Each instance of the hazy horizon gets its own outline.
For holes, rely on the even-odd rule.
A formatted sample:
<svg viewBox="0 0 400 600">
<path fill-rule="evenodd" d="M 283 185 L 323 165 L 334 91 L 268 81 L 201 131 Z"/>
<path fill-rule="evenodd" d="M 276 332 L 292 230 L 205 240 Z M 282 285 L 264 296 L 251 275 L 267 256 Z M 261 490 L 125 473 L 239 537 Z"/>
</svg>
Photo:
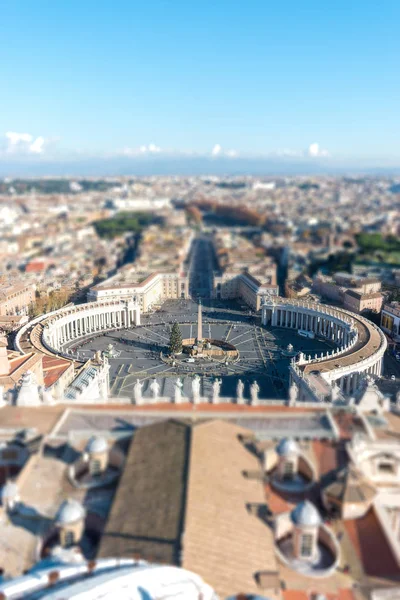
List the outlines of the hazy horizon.
<svg viewBox="0 0 400 600">
<path fill-rule="evenodd" d="M 214 172 L 282 173 L 309 173 L 400 169 L 400 139 L 398 59 L 400 55 L 398 28 L 400 4 L 389 0 L 380 5 L 369 0 L 326 4 L 311 0 L 300 3 L 290 0 L 278 6 L 256 0 L 246 7 L 225 1 L 199 7 L 180 1 L 153 0 L 145 4 L 118 0 L 115 4 L 72 0 L 67 3 L 22 2 L 3 5 L 3 27 L 0 51 L 4 86 L 0 98 L 0 169 L 2 175 L 80 172 L 151 172 L 207 172 L 207 166 Z"/>
</svg>

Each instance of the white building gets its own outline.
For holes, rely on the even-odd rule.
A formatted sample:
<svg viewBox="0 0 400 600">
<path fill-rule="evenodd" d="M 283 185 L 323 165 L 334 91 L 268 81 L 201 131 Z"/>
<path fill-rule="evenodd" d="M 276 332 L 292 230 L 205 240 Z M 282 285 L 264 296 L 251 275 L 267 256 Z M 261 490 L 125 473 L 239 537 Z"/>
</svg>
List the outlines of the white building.
<svg viewBox="0 0 400 600">
<path fill-rule="evenodd" d="M 152 307 L 161 303 L 167 299 L 189 298 L 189 284 L 188 277 L 181 273 L 163 273 L 159 272 L 150 274 L 145 274 L 142 279 L 139 273 L 134 274 L 131 282 L 122 282 L 120 278 L 112 278 L 91 288 L 87 296 L 88 302 L 93 302 L 109 300 L 118 301 L 128 301 L 134 299 L 139 305 L 141 312 L 148 312 Z"/>
<path fill-rule="evenodd" d="M 384 304 L 381 314 L 381 327 L 383 331 L 394 337 L 395 340 L 400 340 L 400 302 L 392 302 L 390 303 Z"/>
</svg>

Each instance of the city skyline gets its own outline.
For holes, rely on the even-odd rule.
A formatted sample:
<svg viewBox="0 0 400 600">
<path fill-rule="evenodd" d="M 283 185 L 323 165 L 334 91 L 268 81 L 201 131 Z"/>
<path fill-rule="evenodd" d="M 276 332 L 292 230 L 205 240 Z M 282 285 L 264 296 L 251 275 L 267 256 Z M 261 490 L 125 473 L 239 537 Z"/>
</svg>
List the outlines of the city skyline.
<svg viewBox="0 0 400 600">
<path fill-rule="evenodd" d="M 157 172 L 176 172 L 168 162 L 180 161 L 188 165 L 179 172 L 200 172 L 210 160 L 211 172 L 273 172 L 272 163 L 276 163 L 278 172 L 328 172 L 346 169 L 396 168 L 400 166 L 398 103 L 400 86 L 396 73 L 400 47 L 395 28 L 400 12 L 398 4 L 388 0 L 378 7 L 373 2 L 353 2 L 350 9 L 343 1 L 323 8 L 314 0 L 300 6 L 291 1 L 278 8 L 255 1 L 246 10 L 223 1 L 201 12 L 181 2 L 154 1 L 145 7 L 121 1 L 114 5 L 86 2 L 83 8 L 73 1 L 66 6 L 22 2 L 23 6 L 4 6 L 4 28 L 1 45 L 3 79 L 8 82 L 0 99 L 0 156 L 4 172 L 46 174 L 45 164 L 53 165 L 48 173 L 81 172 L 72 166 L 87 161 L 96 163 L 99 175 L 103 164 L 114 160 L 116 174 L 129 168 Z"/>
</svg>

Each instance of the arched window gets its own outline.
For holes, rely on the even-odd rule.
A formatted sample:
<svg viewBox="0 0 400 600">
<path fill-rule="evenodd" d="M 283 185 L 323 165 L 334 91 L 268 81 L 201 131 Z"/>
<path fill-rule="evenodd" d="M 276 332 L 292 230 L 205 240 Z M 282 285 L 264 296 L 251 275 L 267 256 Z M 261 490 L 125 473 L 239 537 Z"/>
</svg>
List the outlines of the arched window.
<svg viewBox="0 0 400 600">
<path fill-rule="evenodd" d="M 283 474 L 284 479 L 289 480 L 293 479 L 294 471 L 294 467 L 293 462 L 289 460 L 290 461 L 285 461 L 284 465 Z"/>
<path fill-rule="evenodd" d="M 95 476 L 100 475 L 101 471 L 101 464 L 99 460 L 97 459 L 91 461 L 90 470 L 92 475 Z"/>
<path fill-rule="evenodd" d="M 314 535 L 306 533 L 308 534 L 303 534 L 301 538 L 301 544 L 300 553 L 302 557 L 307 558 L 311 557 L 313 548 L 313 536 Z"/>
<path fill-rule="evenodd" d="M 74 532 L 71 530 L 67 530 L 65 533 L 64 538 L 64 542 L 66 547 L 68 547 L 74 545 Z"/>
</svg>

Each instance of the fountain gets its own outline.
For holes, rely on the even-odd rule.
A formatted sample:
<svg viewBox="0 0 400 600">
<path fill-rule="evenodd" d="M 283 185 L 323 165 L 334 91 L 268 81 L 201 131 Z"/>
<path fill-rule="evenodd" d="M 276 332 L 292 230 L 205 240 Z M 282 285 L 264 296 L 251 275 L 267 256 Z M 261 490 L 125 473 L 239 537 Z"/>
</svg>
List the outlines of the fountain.
<svg viewBox="0 0 400 600">
<path fill-rule="evenodd" d="M 103 356 L 109 359 L 120 357 L 121 351 L 117 351 L 112 343 L 109 343 L 106 348 L 103 352 Z"/>
<path fill-rule="evenodd" d="M 224 362 L 227 364 L 228 359 L 234 359 L 238 358 L 239 354 L 235 346 L 223 340 L 209 339 L 203 338 L 202 305 L 200 300 L 198 305 L 197 336 L 193 338 L 182 339 L 183 352 L 194 358 L 212 359 L 213 358 Z"/>
</svg>

